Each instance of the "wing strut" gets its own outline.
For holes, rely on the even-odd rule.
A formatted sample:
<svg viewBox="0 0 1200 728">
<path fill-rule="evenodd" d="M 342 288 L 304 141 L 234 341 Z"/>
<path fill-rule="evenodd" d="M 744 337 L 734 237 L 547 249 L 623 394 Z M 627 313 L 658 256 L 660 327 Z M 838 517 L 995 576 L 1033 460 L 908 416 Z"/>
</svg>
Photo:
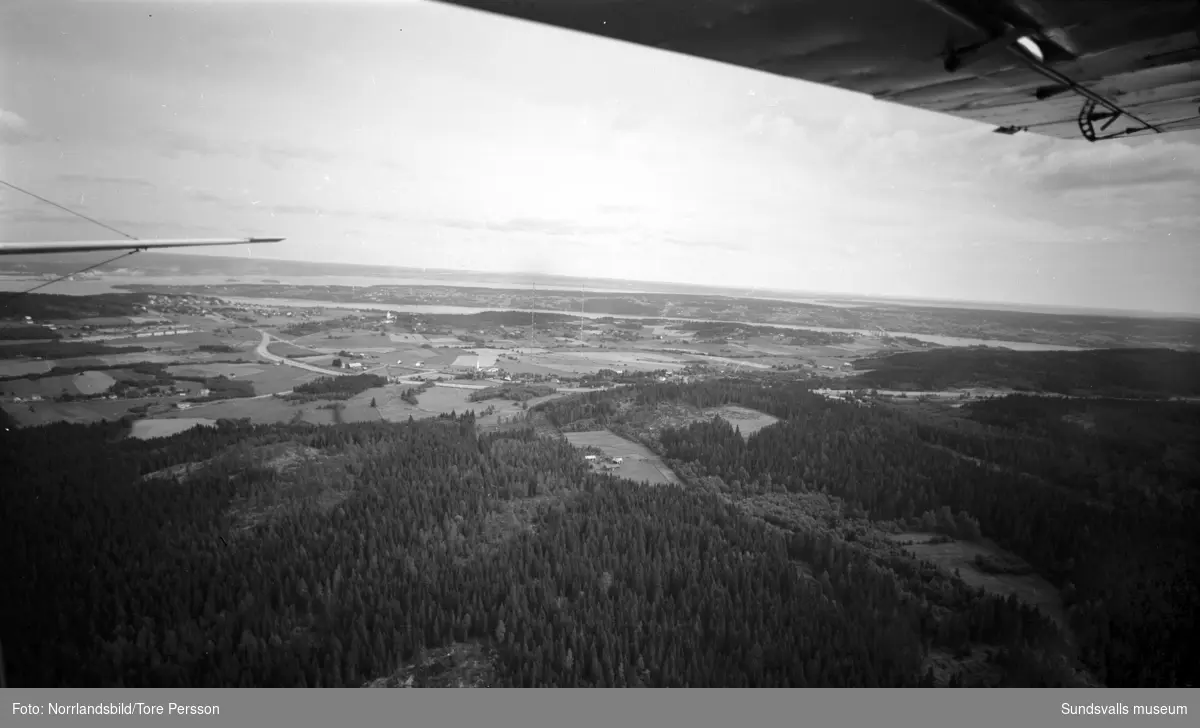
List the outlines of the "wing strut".
<svg viewBox="0 0 1200 728">
<path fill-rule="evenodd" d="M 133 249 L 111 258 L 42 283 L 31 288 L 15 292 L 7 298 L 10 301 L 17 298 L 84 272 L 86 272 L 131 255 L 141 251 L 141 249 Z"/>
<path fill-rule="evenodd" d="M 1042 34 L 1035 29 L 1026 30 L 996 19 L 980 18 L 977 13 L 972 17 L 948 0 L 925 0 L 926 3 L 940 10 L 960 23 L 990 39 L 982 43 L 960 49 L 949 49 L 944 65 L 948 72 L 955 72 L 975 59 L 996 51 L 1000 45 L 1018 57 L 1029 67 L 1055 84 L 1038 90 L 1034 96 L 1040 100 L 1069 91 L 1081 97 L 1083 104 L 1078 119 L 1080 132 L 1087 141 L 1093 142 L 1145 131 L 1164 133 L 1161 128 L 1142 119 L 1113 102 L 1047 65 L 1037 38 Z M 1099 130 L 1103 132 L 1122 115 L 1139 124 L 1104 136 L 1098 136 L 1092 122 L 1106 120 Z M 996 133 L 1011 134 L 1026 130 L 1026 127 L 1007 126 L 995 129 Z"/>
</svg>

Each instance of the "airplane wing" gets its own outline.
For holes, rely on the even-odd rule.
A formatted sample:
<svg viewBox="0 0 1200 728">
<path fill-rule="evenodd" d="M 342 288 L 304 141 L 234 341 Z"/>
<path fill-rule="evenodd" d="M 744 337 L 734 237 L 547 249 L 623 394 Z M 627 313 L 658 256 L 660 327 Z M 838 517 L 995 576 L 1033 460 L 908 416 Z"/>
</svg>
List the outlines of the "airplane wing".
<svg viewBox="0 0 1200 728">
<path fill-rule="evenodd" d="M 273 243 L 281 241 L 285 238 L 221 238 L 217 239 L 172 239 L 46 242 L 0 242 L 0 255 L 21 255 L 54 254 L 99 251 L 140 250 L 159 248 L 193 247 Z"/>
<path fill-rule="evenodd" d="M 987 123 L 1002 133 L 1030 132 L 1057 138 L 1098 140 L 1200 128 L 1200 0 L 441 0 L 448 3 L 869 94 L 883 100 Z"/>
</svg>

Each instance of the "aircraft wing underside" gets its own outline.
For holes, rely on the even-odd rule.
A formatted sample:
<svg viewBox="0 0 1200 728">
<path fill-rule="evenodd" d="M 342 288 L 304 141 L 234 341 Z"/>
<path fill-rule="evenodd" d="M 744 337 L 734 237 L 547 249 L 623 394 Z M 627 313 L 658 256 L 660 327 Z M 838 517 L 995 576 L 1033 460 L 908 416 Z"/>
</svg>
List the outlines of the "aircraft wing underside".
<svg viewBox="0 0 1200 728">
<path fill-rule="evenodd" d="M 1200 0 L 442 0 L 451 4 L 552 25 L 868 94 L 887 101 L 979 121 L 1007 133 L 1026 131 L 1058 138 L 1098 140 L 1200 128 Z"/>
<path fill-rule="evenodd" d="M 129 250 L 133 251 L 164 248 L 198 247 L 257 244 L 280 242 L 284 238 L 217 238 L 215 239 L 171 239 L 41 242 L 0 242 L 0 255 L 27 255 Z"/>
</svg>

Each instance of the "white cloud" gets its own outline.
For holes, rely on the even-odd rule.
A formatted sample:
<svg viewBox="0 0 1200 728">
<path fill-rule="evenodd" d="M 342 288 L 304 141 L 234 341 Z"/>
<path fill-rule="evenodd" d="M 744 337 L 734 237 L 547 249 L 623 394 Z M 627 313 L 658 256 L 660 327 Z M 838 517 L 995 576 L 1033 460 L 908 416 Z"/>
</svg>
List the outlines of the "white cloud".
<svg viewBox="0 0 1200 728">
<path fill-rule="evenodd" d="M 18 143 L 34 138 L 28 123 L 20 114 L 10 110 L 0 108 L 0 142 L 9 143 Z"/>
</svg>

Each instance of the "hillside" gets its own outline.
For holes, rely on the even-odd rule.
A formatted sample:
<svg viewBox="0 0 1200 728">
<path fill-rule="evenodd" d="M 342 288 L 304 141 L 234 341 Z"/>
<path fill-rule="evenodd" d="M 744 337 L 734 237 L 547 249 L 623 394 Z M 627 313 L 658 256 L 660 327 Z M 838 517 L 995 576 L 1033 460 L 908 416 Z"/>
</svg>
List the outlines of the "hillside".
<svg viewBox="0 0 1200 728">
<path fill-rule="evenodd" d="M 945 348 L 926 351 L 901 353 L 877 358 L 860 359 L 853 364 L 861 373 L 848 383 L 851 387 L 924 391 L 974 387 L 993 387 L 1073 395 L 1091 395 L 1115 397 L 1200 397 L 1200 352 L 1182 352 L 1165 349 L 1109 349 L 1086 351 L 1055 351 L 1037 352 L 1015 351 L 993 348 Z"/>
<path fill-rule="evenodd" d="M 544 402 L 499 432 L 480 434 L 472 413 L 407 423 L 248 426 L 226 420 L 161 440 L 128 440 L 120 424 L 55 425 L 3 432 L 0 467 L 14 476 L 4 488 L 1 544 L 11 585 L 0 624 L 11 683 L 18 686 L 337 686 L 480 683 L 498 686 L 779 686 L 1060 685 L 1163 686 L 1195 681 L 1192 614 L 1200 601 L 1181 570 L 1195 558 L 1195 493 L 1183 476 L 1195 465 L 1179 452 L 1159 471 L 1146 468 L 1158 445 L 1100 460 L 1095 430 L 1014 430 L 982 413 L 968 427 L 932 426 L 888 409 L 824 401 L 798 385 L 711 381 L 695 385 L 645 384 Z M 645 486 L 594 472 L 554 428 L 586 420 L 644 442 L 667 461 L 686 485 Z M 657 426 L 653 412 L 667 403 L 676 411 L 736 405 L 779 419 L 746 436 L 718 416 Z M 921 544 L 931 538 L 963 543 L 959 552 L 983 554 L 977 567 Z M 1196 429 L 1193 410 L 1142 412 L 1143 423 L 1174 417 L 1179 434 Z M 989 588 L 1008 579 L 1051 591 L 1030 601 Z"/>
</svg>

